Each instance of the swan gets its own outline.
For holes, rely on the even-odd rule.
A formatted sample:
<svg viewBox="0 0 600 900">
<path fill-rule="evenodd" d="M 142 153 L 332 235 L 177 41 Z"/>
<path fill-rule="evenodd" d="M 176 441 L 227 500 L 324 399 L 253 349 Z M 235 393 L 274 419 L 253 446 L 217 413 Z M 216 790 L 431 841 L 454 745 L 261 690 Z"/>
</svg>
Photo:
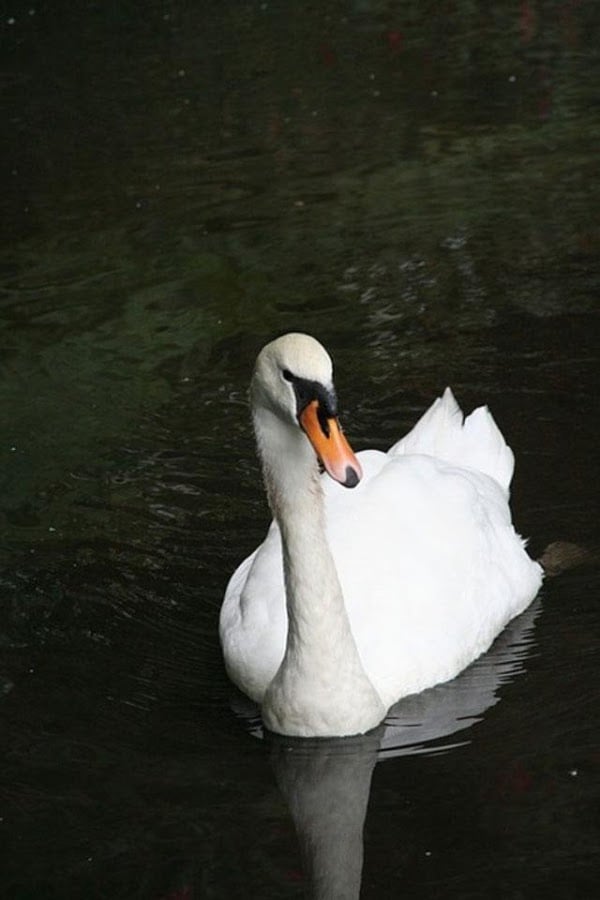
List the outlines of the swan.
<svg viewBox="0 0 600 900">
<path fill-rule="evenodd" d="M 449 388 L 434 402 L 411 431 L 385 453 L 372 449 L 354 454 L 339 424 L 331 358 L 315 337 L 291 332 L 267 344 L 258 355 L 249 392 L 256 443 L 273 520 L 263 543 L 240 564 L 228 582 L 220 616 L 219 630 L 227 673 L 234 683 L 261 706 L 264 725 L 273 732 L 298 737 L 338 737 L 364 733 L 377 726 L 395 701 L 453 678 L 487 649 L 506 624 L 525 609 L 539 592 L 543 569 L 526 554 L 525 541 L 514 530 L 508 503 L 514 456 L 486 407 L 478 408 L 465 419 Z"/>
</svg>

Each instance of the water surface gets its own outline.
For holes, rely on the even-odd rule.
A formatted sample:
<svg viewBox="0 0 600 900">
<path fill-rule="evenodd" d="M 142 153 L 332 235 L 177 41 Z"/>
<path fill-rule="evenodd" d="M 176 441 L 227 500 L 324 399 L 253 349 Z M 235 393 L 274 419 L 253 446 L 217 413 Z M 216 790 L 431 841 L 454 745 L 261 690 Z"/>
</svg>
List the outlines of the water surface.
<svg viewBox="0 0 600 900">
<path fill-rule="evenodd" d="M 255 353 L 266 340 L 290 328 L 312 332 L 333 352 L 346 430 L 357 448 L 390 445 L 449 383 L 466 409 L 487 401 L 518 458 L 512 502 L 516 523 L 535 555 L 556 538 L 598 545 L 599 252 L 597 154 L 598 12 L 592 4 L 396 5 L 365 1 L 310 6 L 269 3 L 143 4 L 16 4 L 1 22 L 7 97 L 0 290 L 1 656 L 3 889 L 10 898 L 284 898 L 310 891 L 311 863 L 296 836 L 279 749 L 247 732 L 222 666 L 216 631 L 221 594 L 232 569 L 261 539 L 269 522 L 252 445 L 245 394 Z M 297 778 L 312 787 L 353 769 L 366 809 L 362 898 L 590 898 L 597 882 L 598 716 L 597 667 L 598 575 L 589 565 L 548 582 L 507 667 L 493 655 L 449 690 L 397 713 L 415 732 L 414 742 L 389 731 L 357 747 L 296 750 Z"/>
</svg>

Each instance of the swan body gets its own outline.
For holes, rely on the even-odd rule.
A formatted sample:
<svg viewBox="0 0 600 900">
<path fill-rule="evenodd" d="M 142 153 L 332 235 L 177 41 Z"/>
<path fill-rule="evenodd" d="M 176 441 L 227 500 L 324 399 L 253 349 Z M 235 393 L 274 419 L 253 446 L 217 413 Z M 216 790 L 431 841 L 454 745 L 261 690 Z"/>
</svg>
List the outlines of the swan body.
<svg viewBox="0 0 600 900">
<path fill-rule="evenodd" d="M 487 649 L 504 626 L 533 600 L 541 584 L 542 568 L 531 560 L 512 524 L 507 498 L 515 460 L 488 410 L 482 406 L 465 419 L 449 389 L 433 404 L 413 429 L 386 453 L 370 449 L 354 455 L 337 426 L 331 359 L 318 342 L 305 335 L 290 334 L 267 345 L 258 357 L 251 387 L 253 422 L 269 501 L 274 517 L 264 542 L 236 569 L 227 587 L 220 620 L 220 633 L 228 675 L 247 694 L 262 705 L 263 721 L 272 731 L 299 736 L 336 736 L 363 733 L 376 726 L 396 700 L 452 678 Z M 319 474 L 318 458 L 327 470 Z"/>
</svg>

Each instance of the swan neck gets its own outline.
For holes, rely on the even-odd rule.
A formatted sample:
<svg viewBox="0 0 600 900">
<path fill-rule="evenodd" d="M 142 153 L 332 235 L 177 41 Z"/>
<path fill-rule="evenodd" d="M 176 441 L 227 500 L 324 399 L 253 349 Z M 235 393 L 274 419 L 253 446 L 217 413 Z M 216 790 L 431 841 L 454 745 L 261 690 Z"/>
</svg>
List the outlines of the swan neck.
<svg viewBox="0 0 600 900">
<path fill-rule="evenodd" d="M 265 428 L 264 419 L 254 417 L 258 444 L 270 506 L 281 533 L 288 627 L 285 651 L 282 662 L 263 699 L 263 718 L 268 728 L 279 733 L 303 736 L 331 736 L 363 732 L 379 723 L 385 713 L 381 700 L 365 673 L 351 629 L 337 572 L 326 534 L 325 501 L 315 454 L 303 432 L 296 426 L 290 426 L 278 419 Z"/>
<path fill-rule="evenodd" d="M 298 631 L 307 631 L 303 626 L 308 625 L 307 639 L 314 631 L 315 620 L 302 616 L 302 610 L 310 611 L 316 604 L 335 609 L 337 618 L 347 620 L 342 592 L 332 554 L 327 541 L 325 514 L 325 501 L 315 453 L 305 435 L 297 427 L 278 422 L 271 432 L 278 438 L 272 443 L 266 443 L 258 422 L 257 436 L 269 504 L 280 529 L 282 543 L 286 598 L 289 622 L 288 642 L 296 639 Z"/>
</svg>

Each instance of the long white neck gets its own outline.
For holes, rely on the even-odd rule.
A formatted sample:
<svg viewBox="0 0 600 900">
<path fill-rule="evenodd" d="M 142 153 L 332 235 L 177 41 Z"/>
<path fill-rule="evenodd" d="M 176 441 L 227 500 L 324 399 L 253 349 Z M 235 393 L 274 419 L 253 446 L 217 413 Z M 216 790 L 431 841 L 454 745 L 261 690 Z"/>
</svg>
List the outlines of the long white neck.
<svg viewBox="0 0 600 900">
<path fill-rule="evenodd" d="M 289 735 L 310 736 L 336 736 L 361 733 L 377 725 L 385 714 L 385 708 L 363 669 L 351 630 L 335 565 L 326 537 L 324 501 L 315 454 L 303 432 L 292 423 L 286 424 L 268 410 L 259 409 L 254 415 L 256 433 L 270 505 L 281 531 L 288 621 L 288 630 L 285 654 L 279 670 L 267 690 L 263 703 L 263 720 L 271 730 Z"/>
</svg>

